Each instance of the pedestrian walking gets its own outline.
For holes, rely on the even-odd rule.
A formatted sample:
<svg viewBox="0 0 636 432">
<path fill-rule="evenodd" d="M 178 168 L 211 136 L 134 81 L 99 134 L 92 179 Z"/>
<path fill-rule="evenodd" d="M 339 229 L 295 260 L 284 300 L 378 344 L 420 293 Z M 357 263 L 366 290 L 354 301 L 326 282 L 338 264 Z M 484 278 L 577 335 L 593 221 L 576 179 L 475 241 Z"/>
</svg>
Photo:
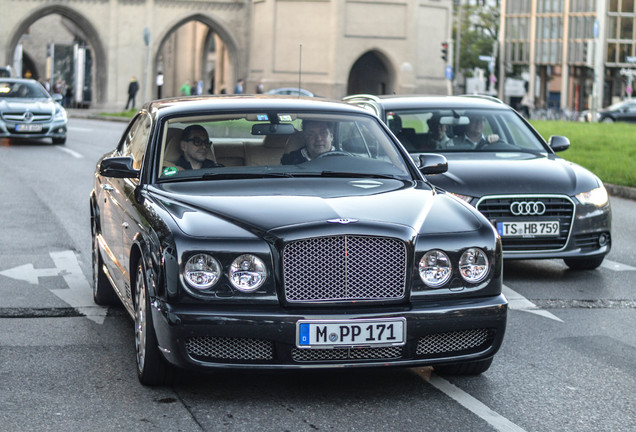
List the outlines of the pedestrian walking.
<svg viewBox="0 0 636 432">
<path fill-rule="evenodd" d="M 135 109 L 136 101 L 136 95 L 139 89 L 139 85 L 137 81 L 135 76 L 132 76 L 128 88 L 128 99 L 124 110 L 128 110 L 130 105 L 132 105 L 131 108 Z"/>
</svg>

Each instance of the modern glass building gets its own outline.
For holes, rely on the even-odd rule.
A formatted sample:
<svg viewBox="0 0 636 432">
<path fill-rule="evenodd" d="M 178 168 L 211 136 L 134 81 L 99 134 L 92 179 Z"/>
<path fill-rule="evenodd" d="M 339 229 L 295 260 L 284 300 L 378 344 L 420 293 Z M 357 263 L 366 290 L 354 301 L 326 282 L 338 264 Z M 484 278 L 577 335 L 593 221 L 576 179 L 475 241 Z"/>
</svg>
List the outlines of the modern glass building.
<svg viewBox="0 0 636 432">
<path fill-rule="evenodd" d="M 631 96 L 631 86 L 632 73 L 636 73 L 636 52 L 635 35 L 636 9 L 634 0 L 502 0 L 500 43 L 503 48 L 503 54 L 500 58 L 500 69 L 505 76 L 527 76 L 529 93 L 534 96 L 535 106 L 539 108 L 557 108 L 579 111 L 587 109 L 595 110 Z M 500 92 L 500 96 L 510 102 L 506 95 Z"/>
</svg>

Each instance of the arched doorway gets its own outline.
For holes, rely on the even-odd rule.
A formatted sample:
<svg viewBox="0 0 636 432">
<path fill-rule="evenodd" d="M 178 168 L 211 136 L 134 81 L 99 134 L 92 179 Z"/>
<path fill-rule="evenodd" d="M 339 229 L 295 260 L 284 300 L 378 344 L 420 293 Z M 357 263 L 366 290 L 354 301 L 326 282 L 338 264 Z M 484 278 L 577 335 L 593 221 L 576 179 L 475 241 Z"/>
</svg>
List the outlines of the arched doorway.
<svg viewBox="0 0 636 432">
<path fill-rule="evenodd" d="M 105 102 L 107 83 L 107 72 L 105 51 L 97 32 L 93 25 L 80 13 L 66 6 L 54 5 L 43 7 L 35 11 L 19 25 L 9 44 L 7 64 L 15 64 L 17 60 L 21 65 L 20 70 L 16 72 L 22 76 L 22 72 L 31 74 L 33 78 L 38 78 L 43 81 L 48 81 L 53 92 L 53 86 L 60 81 L 65 81 L 69 91 L 64 93 L 69 95 L 68 106 L 86 106 Z"/>
<path fill-rule="evenodd" d="M 353 65 L 349 74 L 347 88 L 347 93 L 350 94 L 364 93 L 381 95 L 394 93 L 395 89 L 394 78 L 394 73 L 387 58 L 378 51 L 369 51 L 361 56 Z"/>
<path fill-rule="evenodd" d="M 201 15 L 195 15 L 181 21 L 173 26 L 162 39 L 155 60 L 154 67 L 157 78 L 154 88 L 155 92 L 153 97 L 170 97 L 184 95 L 184 84 L 190 85 L 191 94 L 207 94 L 232 93 L 236 79 L 237 63 L 237 44 L 228 31 L 208 17 Z"/>
</svg>

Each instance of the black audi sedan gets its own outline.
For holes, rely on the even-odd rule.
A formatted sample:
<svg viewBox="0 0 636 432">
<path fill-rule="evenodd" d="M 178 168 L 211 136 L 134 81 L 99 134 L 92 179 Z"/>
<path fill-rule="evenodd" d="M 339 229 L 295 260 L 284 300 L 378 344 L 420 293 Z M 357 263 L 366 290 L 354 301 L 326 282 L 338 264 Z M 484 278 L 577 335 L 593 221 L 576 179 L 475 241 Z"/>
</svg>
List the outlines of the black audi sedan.
<svg viewBox="0 0 636 432">
<path fill-rule="evenodd" d="M 464 96 L 449 97 L 352 95 L 344 99 L 349 103 L 362 107 L 378 115 L 387 125 L 417 161 L 422 153 L 442 154 L 448 159 L 448 172 L 427 176 L 430 182 L 471 204 L 486 216 L 502 237 L 504 259 L 562 259 L 571 269 L 594 269 L 600 265 L 611 248 L 611 210 L 608 194 L 601 180 L 588 170 L 555 154 L 569 148 L 570 141 L 564 136 L 552 136 L 547 143 L 538 132 L 513 109 L 493 98 Z"/>
<path fill-rule="evenodd" d="M 433 365 L 439 373 L 476 375 L 487 370 L 501 344 L 506 325 L 507 301 L 502 294 L 502 254 L 500 237 L 486 218 L 472 207 L 428 183 L 423 174 L 445 171 L 447 165 L 443 155 L 424 156 L 418 167 L 378 117 L 346 103 L 291 97 L 227 95 L 168 99 L 147 103 L 135 116 L 114 149 L 98 161 L 90 203 L 93 245 L 94 301 L 101 306 L 121 302 L 134 320 L 138 377 L 144 385 L 160 385 L 174 378 L 177 369 L 250 368 L 288 369 Z"/>
</svg>

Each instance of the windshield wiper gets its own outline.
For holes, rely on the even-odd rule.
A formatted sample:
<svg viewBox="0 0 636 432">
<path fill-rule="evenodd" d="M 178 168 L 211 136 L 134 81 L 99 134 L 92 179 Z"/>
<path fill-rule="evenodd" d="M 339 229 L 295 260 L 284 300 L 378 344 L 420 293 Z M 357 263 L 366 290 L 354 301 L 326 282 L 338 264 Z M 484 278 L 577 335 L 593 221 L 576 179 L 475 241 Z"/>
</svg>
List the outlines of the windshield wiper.
<svg viewBox="0 0 636 432">
<path fill-rule="evenodd" d="M 290 178 L 294 176 L 292 174 L 286 173 L 270 172 L 272 173 L 238 173 L 212 173 L 204 174 L 200 179 L 207 180 L 213 180 L 236 179 L 265 178 Z"/>
<path fill-rule="evenodd" d="M 347 177 L 366 178 L 370 178 L 389 179 L 404 180 L 394 175 L 372 173 L 365 173 L 349 172 L 333 171 L 325 170 L 320 173 L 321 176 L 328 177 Z"/>
</svg>

